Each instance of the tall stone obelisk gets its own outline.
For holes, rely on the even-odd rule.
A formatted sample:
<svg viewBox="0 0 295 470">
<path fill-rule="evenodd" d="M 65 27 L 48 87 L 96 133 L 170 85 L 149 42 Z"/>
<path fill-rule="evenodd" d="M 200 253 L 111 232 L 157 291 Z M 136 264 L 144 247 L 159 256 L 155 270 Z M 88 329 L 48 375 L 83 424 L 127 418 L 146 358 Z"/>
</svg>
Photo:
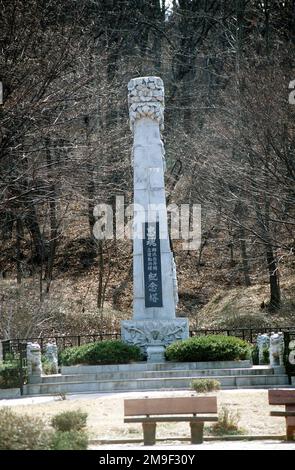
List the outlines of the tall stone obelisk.
<svg viewBox="0 0 295 470">
<path fill-rule="evenodd" d="M 170 247 L 168 231 L 166 202 L 164 180 L 164 169 L 165 165 L 164 148 L 159 131 L 163 129 L 164 97 L 164 90 L 163 81 L 157 77 L 139 77 L 131 80 L 128 85 L 128 97 L 131 129 L 134 135 L 133 154 L 134 180 L 134 228 L 133 251 L 133 320 L 122 322 L 122 338 L 125 342 L 139 345 L 147 355 L 148 360 L 154 362 L 163 361 L 165 346 L 176 340 L 187 338 L 189 334 L 188 327 L 188 319 L 175 317 L 175 308 L 178 300 L 175 264 Z"/>
</svg>

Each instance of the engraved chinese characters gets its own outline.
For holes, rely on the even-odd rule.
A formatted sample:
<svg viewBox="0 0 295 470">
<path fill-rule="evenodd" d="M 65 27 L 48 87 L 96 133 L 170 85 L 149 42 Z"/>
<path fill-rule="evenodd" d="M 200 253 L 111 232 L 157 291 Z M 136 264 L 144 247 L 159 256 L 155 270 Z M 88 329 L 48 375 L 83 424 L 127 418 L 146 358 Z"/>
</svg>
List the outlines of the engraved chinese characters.
<svg viewBox="0 0 295 470">
<path fill-rule="evenodd" d="M 163 307 L 162 292 L 161 260 L 160 251 L 159 226 L 159 222 L 154 223 L 150 222 L 151 223 L 146 222 L 144 225 L 143 252 L 144 265 L 145 297 L 145 307 Z"/>
</svg>

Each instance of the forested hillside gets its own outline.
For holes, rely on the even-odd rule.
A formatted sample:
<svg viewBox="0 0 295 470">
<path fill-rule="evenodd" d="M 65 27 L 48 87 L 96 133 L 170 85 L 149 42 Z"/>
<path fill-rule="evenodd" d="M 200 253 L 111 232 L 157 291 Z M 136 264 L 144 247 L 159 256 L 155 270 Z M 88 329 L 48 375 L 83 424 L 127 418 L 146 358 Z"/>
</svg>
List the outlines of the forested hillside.
<svg viewBox="0 0 295 470">
<path fill-rule="evenodd" d="M 120 319 L 130 316 L 132 305 L 132 245 L 130 240 L 95 240 L 92 232 L 94 223 L 93 208 L 99 203 L 115 204 L 117 196 L 123 196 L 126 207 L 132 202 L 131 134 L 128 121 L 127 84 L 132 77 L 151 75 L 162 77 L 165 87 L 165 128 L 163 132 L 167 163 L 166 182 L 168 203 L 202 204 L 202 242 L 198 251 L 183 251 L 180 241 L 173 242 L 179 285 L 178 315 L 189 315 L 193 327 L 293 324 L 295 316 L 295 110 L 295 0 L 173 0 L 66 0 L 0 0 L 0 79 L 4 88 L 0 109 L 0 337 L 15 337 L 52 332 L 70 333 L 118 328 Z"/>
</svg>

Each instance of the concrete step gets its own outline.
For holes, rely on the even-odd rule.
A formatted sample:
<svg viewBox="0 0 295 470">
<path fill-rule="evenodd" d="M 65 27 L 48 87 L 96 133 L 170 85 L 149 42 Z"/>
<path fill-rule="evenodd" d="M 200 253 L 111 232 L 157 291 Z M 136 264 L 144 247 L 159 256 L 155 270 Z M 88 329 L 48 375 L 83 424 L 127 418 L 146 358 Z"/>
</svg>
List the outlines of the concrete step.
<svg viewBox="0 0 295 470">
<path fill-rule="evenodd" d="M 252 362 L 248 360 L 244 360 L 242 361 L 221 361 L 199 362 L 173 362 L 167 361 L 162 363 L 140 362 L 127 364 L 107 365 L 86 365 L 64 366 L 61 369 L 62 375 L 97 373 L 114 372 L 155 371 L 174 370 L 197 370 L 226 369 L 252 368 Z M 262 368 L 269 368 L 269 366 L 255 366 Z"/>
<path fill-rule="evenodd" d="M 44 394 L 48 395 L 62 393 L 102 392 L 130 391 L 151 390 L 163 390 L 186 389 L 190 389 L 191 377 L 184 377 L 162 378 L 152 378 L 131 380 L 110 380 L 74 382 L 30 384 L 24 386 L 24 395 Z M 249 375 L 247 376 L 215 376 L 216 380 L 219 380 L 222 388 L 236 388 L 267 387 L 288 385 L 288 377 L 285 375 Z"/>
<path fill-rule="evenodd" d="M 89 382 L 105 380 L 134 380 L 142 378 L 148 379 L 149 378 L 161 378 L 186 377 L 197 378 L 208 377 L 215 378 L 215 376 L 233 376 L 256 375 L 273 375 L 275 371 L 271 368 L 252 367 L 254 368 L 228 369 L 193 370 L 177 370 L 179 369 L 171 370 L 149 371 L 118 371 L 110 372 L 92 373 L 61 375 L 42 376 L 42 383 L 73 382 L 80 382 L 84 381 Z"/>
</svg>

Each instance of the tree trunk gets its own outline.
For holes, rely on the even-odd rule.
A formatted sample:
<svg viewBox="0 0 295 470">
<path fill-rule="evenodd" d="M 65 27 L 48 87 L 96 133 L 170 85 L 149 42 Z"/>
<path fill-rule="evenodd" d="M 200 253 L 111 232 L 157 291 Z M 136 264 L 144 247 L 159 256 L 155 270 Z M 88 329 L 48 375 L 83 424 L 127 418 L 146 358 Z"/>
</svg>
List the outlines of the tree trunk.
<svg viewBox="0 0 295 470">
<path fill-rule="evenodd" d="M 244 278 L 245 284 L 247 287 L 251 286 L 251 281 L 249 273 L 249 265 L 247 252 L 245 236 L 245 231 L 243 227 L 240 230 L 240 247 L 242 262 L 242 267 Z"/>
<path fill-rule="evenodd" d="M 22 279 L 21 262 L 21 241 L 22 225 L 21 220 L 17 217 L 16 224 L 16 258 L 17 278 L 17 284 L 21 284 Z"/>
<path fill-rule="evenodd" d="M 28 202 L 27 212 L 24 218 L 24 222 L 30 233 L 32 238 L 34 249 L 34 259 L 38 265 L 44 260 L 45 256 L 45 246 L 44 242 L 43 237 L 40 230 L 39 224 L 37 219 L 37 215 L 35 207 L 32 201 Z"/>
<path fill-rule="evenodd" d="M 100 240 L 96 243 L 98 244 L 99 266 L 98 277 L 98 283 L 97 304 L 97 308 L 102 310 L 103 306 L 103 285 L 104 267 L 103 246 L 103 242 L 104 241 Z"/>
<path fill-rule="evenodd" d="M 281 304 L 281 300 L 279 278 L 277 263 L 274 253 L 269 231 L 269 201 L 270 200 L 266 199 L 265 206 L 265 211 L 264 218 L 258 204 L 256 204 L 256 210 L 258 222 L 261 230 L 261 238 L 263 241 L 265 252 L 269 276 L 270 290 L 270 298 L 269 311 L 275 311 L 279 309 Z"/>
<path fill-rule="evenodd" d="M 91 161 L 87 161 L 86 167 L 87 169 L 87 181 L 86 188 L 87 186 L 88 208 L 88 218 L 90 234 L 91 239 L 93 236 L 93 227 L 95 223 L 95 219 L 93 214 L 94 206 L 95 187 L 94 178 L 94 165 Z M 91 133 L 90 118 L 88 114 L 84 119 L 85 125 L 86 143 L 88 151 L 88 159 L 91 152 L 91 146 L 90 137 Z"/>
<path fill-rule="evenodd" d="M 268 267 L 269 274 L 270 290 L 270 300 L 269 311 L 275 311 L 279 309 L 281 305 L 281 295 L 280 290 L 279 275 L 278 271 L 277 262 L 273 252 L 273 248 L 271 244 L 265 244 L 266 252 L 266 256 Z"/>
<path fill-rule="evenodd" d="M 57 246 L 58 232 L 58 227 L 56 211 L 56 185 L 52 181 L 49 187 L 49 208 L 50 230 L 50 235 L 48 256 L 46 269 L 45 276 L 47 284 L 46 289 L 47 294 L 49 291 L 52 279 L 53 271 L 54 260 Z M 50 173 L 52 165 L 51 151 L 49 147 L 49 141 L 46 141 L 46 156 L 47 164 L 48 178 L 50 181 Z"/>
</svg>

